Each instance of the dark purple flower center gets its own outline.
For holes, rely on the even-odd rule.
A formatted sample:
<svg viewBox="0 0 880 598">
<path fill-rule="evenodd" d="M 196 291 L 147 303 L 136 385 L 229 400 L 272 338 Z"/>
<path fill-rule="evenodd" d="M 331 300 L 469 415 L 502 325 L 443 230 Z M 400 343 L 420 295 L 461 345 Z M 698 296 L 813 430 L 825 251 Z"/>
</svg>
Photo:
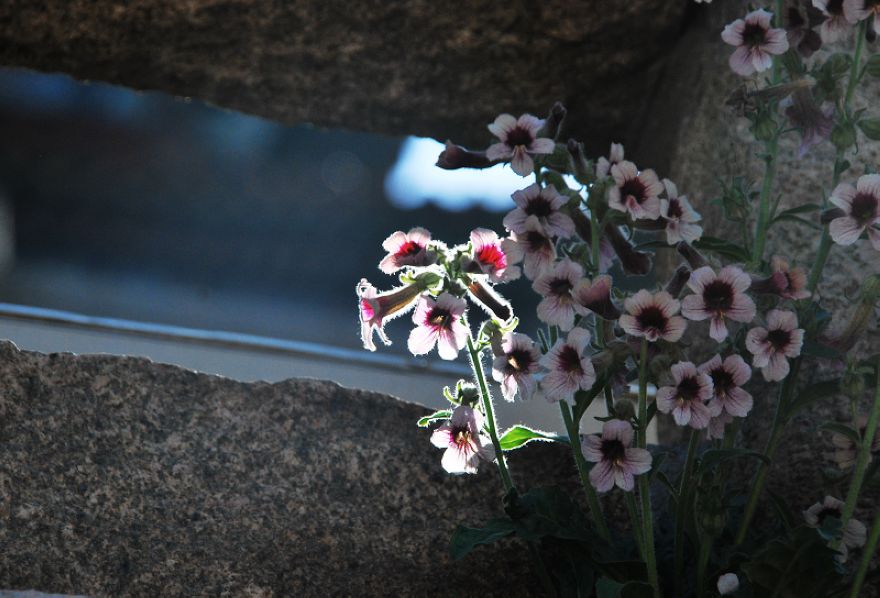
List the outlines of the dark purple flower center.
<svg viewBox="0 0 880 598">
<path fill-rule="evenodd" d="M 558 360 L 560 367 L 564 372 L 569 373 L 575 372 L 578 373 L 583 373 L 580 356 L 575 348 L 569 345 L 564 345 L 559 354 Z"/>
<path fill-rule="evenodd" d="M 826 6 L 826 12 L 831 15 L 838 16 L 843 16 L 843 0 L 830 0 Z"/>
<path fill-rule="evenodd" d="M 646 307 L 638 314 L 637 319 L 641 329 L 645 330 L 650 329 L 654 329 L 661 332 L 665 329 L 668 320 L 662 310 L 658 306 L 650 305 Z"/>
<path fill-rule="evenodd" d="M 676 199 L 670 199 L 669 201 L 667 213 L 670 219 L 676 218 L 680 218 L 683 214 L 683 210 L 680 201 Z"/>
<path fill-rule="evenodd" d="M 757 47 L 765 43 L 767 30 L 764 27 L 757 23 L 746 23 L 742 36 L 743 40 L 743 45 L 747 46 L 751 48 Z"/>
<path fill-rule="evenodd" d="M 683 379 L 678 383 L 677 390 L 677 395 L 679 400 L 690 402 L 698 398 L 701 387 L 697 379 L 691 375 Z"/>
<path fill-rule="evenodd" d="M 515 372 L 527 371 L 530 367 L 533 361 L 531 351 L 521 350 L 515 350 L 507 355 L 507 363 L 509 369 Z"/>
<path fill-rule="evenodd" d="M 823 524 L 826 518 L 830 517 L 839 518 L 841 517 L 841 510 L 834 508 L 825 507 L 816 515 L 820 526 Z"/>
<path fill-rule="evenodd" d="M 732 376 L 729 372 L 721 367 L 713 369 L 710 373 L 713 383 L 714 390 L 716 395 L 722 395 L 727 393 L 736 386 Z"/>
<path fill-rule="evenodd" d="M 543 250 L 549 246 L 549 239 L 541 233 L 537 231 L 528 231 L 526 234 L 526 244 L 530 251 L 537 252 Z"/>
<path fill-rule="evenodd" d="M 424 248 L 417 243 L 413 241 L 407 241 L 402 244 L 398 250 L 396 255 L 401 256 L 411 256 L 417 254 Z"/>
<path fill-rule="evenodd" d="M 452 434 L 453 442 L 459 447 L 469 446 L 471 441 L 471 433 L 469 429 L 465 426 L 457 427 L 452 429 Z"/>
<path fill-rule="evenodd" d="M 703 298 L 707 310 L 715 312 L 728 310 L 732 307 L 734 296 L 734 290 L 729 283 L 717 279 L 706 285 L 703 291 Z"/>
<path fill-rule="evenodd" d="M 566 278 L 555 278 L 549 284 L 549 289 L 551 294 L 557 296 L 568 296 L 573 287 L 570 281 Z"/>
<path fill-rule="evenodd" d="M 865 225 L 872 221 L 876 215 L 878 200 L 873 195 L 859 191 L 854 198 L 851 205 L 851 216 L 861 225 Z"/>
<path fill-rule="evenodd" d="M 542 196 L 539 196 L 529 201 L 523 211 L 528 215 L 534 215 L 538 217 L 545 217 L 550 215 L 553 211 L 551 202 Z"/>
<path fill-rule="evenodd" d="M 776 329 L 768 331 L 767 340 L 775 350 L 780 351 L 789 345 L 791 338 L 791 332 L 783 329 Z"/>
<path fill-rule="evenodd" d="M 452 315 L 449 311 L 442 308 L 435 307 L 431 312 L 428 318 L 428 322 L 433 326 L 444 328 L 448 327 L 452 320 Z"/>
<path fill-rule="evenodd" d="M 523 146 L 527 147 L 534 141 L 534 137 L 531 131 L 518 126 L 515 127 L 515 128 L 508 132 L 505 143 L 510 147 Z"/>
<path fill-rule="evenodd" d="M 618 464 L 625 460 L 626 454 L 626 448 L 620 439 L 602 439 L 601 450 L 604 460 L 608 460 L 615 464 Z"/>
<path fill-rule="evenodd" d="M 640 206 L 646 198 L 646 186 L 637 178 L 636 178 L 626 180 L 620 188 L 621 195 L 625 199 L 631 196 Z"/>
</svg>

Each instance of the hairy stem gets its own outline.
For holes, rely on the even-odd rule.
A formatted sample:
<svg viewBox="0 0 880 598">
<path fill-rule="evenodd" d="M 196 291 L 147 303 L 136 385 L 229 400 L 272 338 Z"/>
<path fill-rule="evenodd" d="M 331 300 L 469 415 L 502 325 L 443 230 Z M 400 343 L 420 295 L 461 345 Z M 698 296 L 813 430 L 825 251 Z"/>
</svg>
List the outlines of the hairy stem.
<svg viewBox="0 0 880 598">
<path fill-rule="evenodd" d="M 659 598 L 660 594 L 657 569 L 653 525 L 653 516 L 651 504 L 649 477 L 647 473 L 638 477 L 642 514 L 642 521 L 644 533 L 644 552 L 648 573 L 649 582 L 653 589 L 655 598 Z M 647 443 L 647 364 L 648 341 L 643 338 L 641 346 L 639 366 L 639 402 L 638 409 L 639 417 L 638 448 L 646 449 Z"/>
</svg>

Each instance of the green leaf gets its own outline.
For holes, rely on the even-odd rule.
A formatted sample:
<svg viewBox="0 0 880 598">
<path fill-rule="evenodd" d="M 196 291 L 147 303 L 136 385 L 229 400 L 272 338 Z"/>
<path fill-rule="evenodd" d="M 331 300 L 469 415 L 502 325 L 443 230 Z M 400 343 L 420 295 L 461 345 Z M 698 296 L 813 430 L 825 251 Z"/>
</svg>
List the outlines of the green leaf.
<svg viewBox="0 0 880 598">
<path fill-rule="evenodd" d="M 714 237 L 704 236 L 692 244 L 698 249 L 715 253 L 722 256 L 727 257 L 736 261 L 744 262 L 750 259 L 750 254 L 745 248 L 730 242 Z"/>
<path fill-rule="evenodd" d="M 840 378 L 814 383 L 803 389 L 791 403 L 787 410 L 787 416 L 793 416 L 819 399 L 827 397 L 832 397 L 839 392 L 840 386 Z"/>
<path fill-rule="evenodd" d="M 835 422 L 826 422 L 817 427 L 818 429 L 835 433 L 843 436 L 853 441 L 857 446 L 861 446 L 861 439 L 857 431 L 846 425 Z"/>
<path fill-rule="evenodd" d="M 874 141 L 880 140 L 880 118 L 865 118 L 858 121 L 858 126 L 866 137 Z"/>
<path fill-rule="evenodd" d="M 845 356 L 838 350 L 832 347 L 810 340 L 804 340 L 801 352 L 802 354 L 825 359 L 838 360 L 843 360 Z"/>
<path fill-rule="evenodd" d="M 700 459 L 700 471 L 705 471 L 717 464 L 725 460 L 743 457 L 754 458 L 762 461 L 766 464 L 770 464 L 770 460 L 764 455 L 757 451 L 740 448 L 731 448 L 729 449 L 710 449 L 705 451 Z"/>
<path fill-rule="evenodd" d="M 816 230 L 821 230 L 821 226 L 814 222 L 798 216 L 792 215 L 782 215 L 773 219 L 772 223 L 783 222 L 781 221 L 793 222 L 805 225 Z"/>
<path fill-rule="evenodd" d="M 515 425 L 506 431 L 499 440 L 502 450 L 507 451 L 519 448 L 532 441 L 553 441 L 568 444 L 568 438 L 532 429 L 522 425 Z"/>
<path fill-rule="evenodd" d="M 417 423 L 419 427 L 427 427 L 433 422 L 440 420 L 447 420 L 451 417 L 452 411 L 450 410 L 441 410 L 433 413 L 427 416 L 420 418 Z"/>
<path fill-rule="evenodd" d="M 491 544 L 513 534 L 516 527 L 512 520 L 505 518 L 491 519 L 484 528 L 472 528 L 458 525 L 453 533 L 450 543 L 450 554 L 453 560 L 460 560 L 478 546 Z"/>
<path fill-rule="evenodd" d="M 880 54 L 873 54 L 868 60 L 865 66 L 865 70 L 870 76 L 875 77 L 880 77 Z"/>
<path fill-rule="evenodd" d="M 822 68 L 827 70 L 828 72 L 833 78 L 838 79 L 847 75 L 851 67 L 852 59 L 850 55 L 846 53 L 836 53 L 828 58 Z"/>
</svg>

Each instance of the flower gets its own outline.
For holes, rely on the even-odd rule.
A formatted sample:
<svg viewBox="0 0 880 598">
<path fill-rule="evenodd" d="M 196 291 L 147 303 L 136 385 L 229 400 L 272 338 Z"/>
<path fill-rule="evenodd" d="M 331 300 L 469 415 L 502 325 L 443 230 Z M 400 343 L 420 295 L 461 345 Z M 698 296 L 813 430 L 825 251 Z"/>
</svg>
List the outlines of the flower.
<svg viewBox="0 0 880 598">
<path fill-rule="evenodd" d="M 522 233 L 512 232 L 510 239 L 517 244 L 523 257 L 523 272 L 527 278 L 533 280 L 540 275 L 543 271 L 551 266 L 556 256 L 555 244 L 552 239 L 547 233 L 536 216 L 532 215 L 527 218 Z"/>
<path fill-rule="evenodd" d="M 755 292 L 773 294 L 786 299 L 798 300 L 810 297 L 810 291 L 806 290 L 807 282 L 807 276 L 802 268 L 791 268 L 787 260 L 779 256 L 772 256 L 771 261 L 771 276 L 765 279 L 753 280 L 751 287 Z"/>
<path fill-rule="evenodd" d="M 437 345 L 439 355 L 442 359 L 453 360 L 464 346 L 469 332 L 467 327 L 460 320 L 466 308 L 466 301 L 444 292 L 437 297 L 436 301 L 426 295 L 422 296 L 413 315 L 413 321 L 417 326 L 411 331 L 408 341 L 408 349 L 415 355 L 422 355 L 428 353 Z"/>
<path fill-rule="evenodd" d="M 609 157 L 607 159 L 604 157 L 599 157 L 596 166 L 596 173 L 598 178 L 606 178 L 610 173 L 612 166 L 618 164 L 624 160 L 624 148 L 622 144 L 616 143 L 612 143 L 610 147 Z"/>
<path fill-rule="evenodd" d="M 799 54 L 805 58 L 811 57 L 822 45 L 822 37 L 812 29 L 821 22 L 823 18 L 821 12 L 811 6 L 807 6 L 809 0 L 798 0 L 793 4 L 788 5 L 785 27 L 789 46 L 795 48 Z"/>
<path fill-rule="evenodd" d="M 488 159 L 485 152 L 477 152 L 469 150 L 464 147 L 451 143 L 448 139 L 445 144 L 445 148 L 440 154 L 436 163 L 437 167 L 448 170 L 453 170 L 463 168 L 475 168 L 479 169 L 491 167 L 495 163 Z"/>
<path fill-rule="evenodd" d="M 619 310 L 614 304 L 611 298 L 612 278 L 607 275 L 599 275 L 592 280 L 585 278 L 580 279 L 571 293 L 576 303 L 606 320 L 617 320 L 621 314 Z"/>
<path fill-rule="evenodd" d="M 713 383 L 713 390 L 712 399 L 708 406 L 711 415 L 716 417 L 724 413 L 738 417 L 745 417 L 753 406 L 753 399 L 751 395 L 741 388 L 751 377 L 751 369 L 740 355 L 730 355 L 723 360 L 719 354 L 699 366 L 698 370 L 710 376 Z"/>
<path fill-rule="evenodd" d="M 794 312 L 774 309 L 767 313 L 767 328 L 760 327 L 752 328 L 747 334 L 745 343 L 747 348 L 753 355 L 752 363 L 756 367 L 761 368 L 763 376 L 766 381 L 780 381 L 788 375 L 790 366 L 786 358 L 792 358 L 800 355 L 805 330 L 798 328 L 797 317 Z"/>
<path fill-rule="evenodd" d="M 654 171 L 650 169 L 639 172 L 635 164 L 628 161 L 623 161 L 611 167 L 611 174 L 617 184 L 609 189 L 608 203 L 609 207 L 623 212 L 628 212 L 633 219 L 643 219 L 654 220 L 660 217 L 660 203 L 659 194 L 663 191 L 663 187 Z"/>
<path fill-rule="evenodd" d="M 691 275 L 688 286 L 695 293 L 682 299 L 682 313 L 686 318 L 698 321 L 710 318 L 710 337 L 721 343 L 728 335 L 725 318 L 748 323 L 754 318 L 756 311 L 755 302 L 744 292 L 751 284 L 750 277 L 737 266 L 727 266 L 721 269 L 717 275 L 708 265 L 697 269 Z"/>
<path fill-rule="evenodd" d="M 495 460 L 495 452 L 490 439 L 481 433 L 483 426 L 483 414 L 467 406 L 461 405 L 454 409 L 450 418 L 433 432 L 431 439 L 432 444 L 437 447 L 446 449 L 441 462 L 444 469 L 450 474 L 477 473 L 479 458 L 491 462 Z"/>
<path fill-rule="evenodd" d="M 824 19 L 819 28 L 819 33 L 823 42 L 828 44 L 844 40 L 849 33 L 851 28 L 849 23 L 846 18 L 844 11 L 844 4 L 843 0 L 812 0 L 812 5 L 822 13 Z"/>
<path fill-rule="evenodd" d="M 585 353 L 590 341 L 590 333 L 582 328 L 573 328 L 565 340 L 559 339 L 549 352 L 541 358 L 540 365 L 549 370 L 540 383 L 541 390 L 548 400 L 554 402 L 562 400 L 570 400 L 578 390 L 589 390 L 593 385 L 596 379 L 595 371 L 589 356 Z"/>
<path fill-rule="evenodd" d="M 735 594 L 739 588 L 739 581 L 737 576 L 732 573 L 727 573 L 719 576 L 717 583 L 717 589 L 719 594 L 723 596 Z"/>
<path fill-rule="evenodd" d="M 826 518 L 831 516 L 841 520 L 844 502 L 831 496 L 825 496 L 823 502 L 814 504 L 802 514 L 808 526 L 814 528 L 821 528 Z M 866 539 L 866 529 L 863 523 L 851 517 L 843 529 L 842 542 L 838 549 L 841 554 L 836 558 L 841 562 L 845 561 L 848 552 L 848 548 L 852 548 L 864 546 Z"/>
<path fill-rule="evenodd" d="M 570 330 L 574 327 L 575 312 L 586 316 L 587 310 L 574 300 L 573 291 L 583 276 L 583 267 L 567 258 L 563 258 L 551 269 L 546 270 L 533 281 L 532 289 L 543 297 L 537 308 L 537 315 L 540 320 L 548 324 L 558 326 L 564 331 Z"/>
<path fill-rule="evenodd" d="M 723 412 L 719 415 L 711 418 L 707 430 L 707 440 L 722 439 L 724 438 L 726 425 L 730 423 L 734 420 L 733 416 L 726 412 Z"/>
<path fill-rule="evenodd" d="M 880 225 L 880 174 L 862 175 L 858 180 L 855 188 L 847 183 L 842 183 L 837 186 L 828 200 L 843 211 L 846 215 L 833 219 L 829 226 L 829 231 L 833 240 L 840 245 L 849 245 L 854 243 L 866 229 L 869 238 L 875 249 L 880 250 L 880 230 L 875 229 L 875 225 Z"/>
<path fill-rule="evenodd" d="M 772 60 L 771 55 L 779 55 L 785 53 L 789 47 L 786 33 L 783 29 L 771 28 L 772 14 L 762 9 L 758 9 L 747 14 L 744 19 L 737 19 L 725 27 L 721 36 L 724 42 L 737 47 L 729 59 L 729 65 L 735 73 L 744 76 L 749 76 L 756 72 L 762 72 L 772 67 Z"/>
<path fill-rule="evenodd" d="M 831 442 L 835 446 L 835 450 L 833 458 L 840 469 L 847 469 L 855 465 L 858 456 L 859 448 L 857 444 L 849 437 L 838 433 L 832 433 Z M 875 429 L 871 447 L 871 458 L 876 455 L 880 455 L 880 429 Z M 864 415 L 860 415 L 857 420 L 857 429 L 860 438 L 864 438 L 865 432 L 867 428 L 868 418 Z"/>
<path fill-rule="evenodd" d="M 543 121 L 529 114 L 523 114 L 517 120 L 511 114 L 501 114 L 488 127 L 491 133 L 497 137 L 500 142 L 492 145 L 486 150 L 486 157 L 493 161 L 511 159 L 511 165 L 514 172 L 524 177 L 532 173 L 534 169 L 534 163 L 532 156 L 536 154 L 548 154 L 554 152 L 555 144 L 550 138 L 537 138 L 537 134 L 543 125 Z"/>
<path fill-rule="evenodd" d="M 388 255 L 382 259 L 379 265 L 380 270 L 387 274 L 391 274 L 406 266 L 417 267 L 429 266 L 436 261 L 436 254 L 428 249 L 428 244 L 432 238 L 430 232 L 417 226 L 406 233 L 398 231 L 389 236 L 382 244 Z"/>
<path fill-rule="evenodd" d="M 802 131 L 802 139 L 799 151 L 799 157 L 803 157 L 811 147 L 820 143 L 824 140 L 830 138 L 834 123 L 833 119 L 834 105 L 829 103 L 821 107 L 817 103 L 810 89 L 806 88 L 799 88 L 792 93 L 790 105 L 786 108 L 785 112 L 792 124 Z"/>
<path fill-rule="evenodd" d="M 495 358 L 492 365 L 492 378 L 501 384 L 502 394 L 507 401 L 513 401 L 518 392 L 520 399 L 526 400 L 531 399 L 538 387 L 534 375 L 538 368 L 540 353 L 534 343 L 527 335 L 519 333 L 508 333 L 502 339 L 502 347 L 503 353 Z"/>
<path fill-rule="evenodd" d="M 380 340 L 386 345 L 390 345 L 391 341 L 384 332 L 384 323 L 410 310 L 423 290 L 419 285 L 413 284 L 402 286 L 382 293 L 378 292 L 374 286 L 365 279 L 361 279 L 356 288 L 359 307 L 359 316 L 361 327 L 361 338 L 365 349 L 375 351 L 376 347 L 373 341 L 373 332 L 378 333 Z"/>
<path fill-rule="evenodd" d="M 632 275 L 645 275 L 651 270 L 651 256 L 646 252 L 637 251 L 622 233 L 619 227 L 611 222 L 607 222 L 604 228 L 605 235 L 602 240 L 603 242 L 607 239 L 618 258 L 625 273 Z"/>
<path fill-rule="evenodd" d="M 873 14 L 874 19 L 873 26 L 875 31 L 880 31 L 880 4 L 875 0 L 843 0 L 843 11 L 847 21 L 854 24 L 859 22 L 868 18 Z"/>
<path fill-rule="evenodd" d="M 472 255 L 462 257 L 462 271 L 472 274 L 486 274 L 493 283 L 504 282 L 519 279 L 521 269 L 517 266 L 510 266 L 509 263 L 515 263 L 522 260 L 522 250 L 517 243 L 509 239 L 500 240 L 496 232 L 478 227 L 469 234 L 472 248 Z"/>
<path fill-rule="evenodd" d="M 503 225 L 510 231 L 518 233 L 526 232 L 526 221 L 529 216 L 535 216 L 546 232 L 550 236 L 567 238 L 573 235 L 575 228 L 571 218 L 559 210 L 567 203 L 568 198 L 560 194 L 553 185 L 542 188 L 536 183 L 521 190 L 515 191 L 511 196 L 517 207 L 506 215 L 503 220 Z"/>
<path fill-rule="evenodd" d="M 666 230 L 667 243 L 675 245 L 682 241 L 692 243 L 702 237 L 703 228 L 696 224 L 702 217 L 693 209 L 686 196 L 679 196 L 677 188 L 673 182 L 668 179 L 663 179 L 662 183 L 668 197 L 660 200 L 660 216 L 667 221 Z"/>
<path fill-rule="evenodd" d="M 679 362 L 671 366 L 674 385 L 661 387 L 657 390 L 656 401 L 658 411 L 667 414 L 671 412 L 677 425 L 689 425 L 696 429 L 706 428 L 709 424 L 711 413 L 706 403 L 713 395 L 713 382 L 711 377 L 706 373 L 699 372 L 694 364 L 690 362 Z"/>
<path fill-rule="evenodd" d="M 473 280 L 467 285 L 468 296 L 489 315 L 498 319 L 503 322 L 509 321 L 513 315 L 513 311 L 509 302 L 495 291 L 492 287 L 482 283 L 477 280 Z"/>
<path fill-rule="evenodd" d="M 680 339 L 684 331 L 686 324 L 683 318 L 677 315 L 681 304 L 665 291 L 661 291 L 654 295 L 643 289 L 625 300 L 624 307 L 627 313 L 621 315 L 619 321 L 621 326 L 628 334 L 638 337 L 645 337 L 650 343 L 662 339 L 674 343 Z"/>
<path fill-rule="evenodd" d="M 603 423 L 602 435 L 588 435 L 581 448 L 586 461 L 596 463 L 589 472 L 590 483 L 600 492 L 610 491 L 615 484 L 625 491 L 632 491 L 634 487 L 634 476 L 646 473 L 651 469 L 652 457 L 646 449 L 630 447 L 633 436 L 633 430 L 630 423 L 622 420 L 614 419 Z"/>
</svg>

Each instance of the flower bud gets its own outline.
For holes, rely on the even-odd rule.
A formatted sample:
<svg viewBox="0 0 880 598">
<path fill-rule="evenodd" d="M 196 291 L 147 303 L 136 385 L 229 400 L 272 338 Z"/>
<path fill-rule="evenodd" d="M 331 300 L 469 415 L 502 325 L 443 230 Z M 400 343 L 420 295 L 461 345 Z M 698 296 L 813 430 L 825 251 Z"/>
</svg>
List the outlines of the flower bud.
<svg viewBox="0 0 880 598">
<path fill-rule="evenodd" d="M 727 521 L 727 512 L 719 495 L 715 492 L 710 492 L 702 495 L 697 513 L 698 513 L 698 524 L 700 528 L 704 533 L 713 537 L 720 535 L 725 529 Z"/>
<path fill-rule="evenodd" d="M 770 141 L 777 135 L 777 124 L 773 118 L 772 114 L 768 112 L 762 112 L 757 117 L 752 128 L 752 131 L 756 139 L 760 141 Z"/>
<path fill-rule="evenodd" d="M 632 420 L 635 416 L 635 409 L 632 401 L 626 399 L 622 399 L 614 402 L 613 409 L 615 418 L 626 421 Z"/>
<path fill-rule="evenodd" d="M 676 270 L 669 282 L 666 285 L 665 289 L 673 298 L 677 298 L 690 278 L 691 272 L 690 268 L 684 265 L 680 265 Z"/>
<path fill-rule="evenodd" d="M 491 289 L 490 287 L 478 281 L 474 280 L 469 284 L 467 288 L 470 298 L 492 316 L 504 322 L 509 321 L 514 315 L 509 302 Z"/>
<path fill-rule="evenodd" d="M 477 386 L 472 383 L 461 380 L 460 379 L 456 385 L 456 397 L 458 404 L 470 407 L 474 407 L 480 400 L 479 390 Z"/>
<path fill-rule="evenodd" d="M 594 166 L 585 156 L 583 145 L 574 139 L 569 139 L 566 146 L 570 156 L 570 165 L 572 173 L 577 181 L 584 185 L 588 185 L 594 182 L 596 178 Z"/>
<path fill-rule="evenodd" d="M 846 122 L 835 125 L 832 130 L 830 139 L 837 149 L 841 150 L 845 150 L 852 146 L 856 143 L 856 132 L 855 127 L 850 123 Z"/>
<path fill-rule="evenodd" d="M 475 168 L 479 169 L 488 168 L 496 163 L 487 158 L 485 152 L 479 152 L 468 150 L 464 147 L 453 144 L 451 141 L 447 140 L 445 149 L 440 153 L 436 165 L 440 168 L 448 170 L 453 170 L 461 168 Z"/>
<path fill-rule="evenodd" d="M 692 270 L 696 270 L 707 265 L 708 264 L 704 257 L 691 245 L 683 241 L 677 245 L 677 251 L 683 256 L 690 266 Z"/>
<path fill-rule="evenodd" d="M 558 136 L 563 122 L 567 114 L 567 109 L 557 100 L 551 108 L 549 115 L 545 120 L 543 126 L 535 136 L 539 138 L 544 137 L 550 138 L 555 140 Z"/>
<path fill-rule="evenodd" d="M 621 262 L 622 267 L 627 274 L 634 275 L 645 275 L 651 270 L 651 259 L 649 254 L 642 252 L 636 251 L 630 243 L 623 235 L 617 225 L 608 222 L 605 227 L 604 231 L 614 250 Z"/>
</svg>

